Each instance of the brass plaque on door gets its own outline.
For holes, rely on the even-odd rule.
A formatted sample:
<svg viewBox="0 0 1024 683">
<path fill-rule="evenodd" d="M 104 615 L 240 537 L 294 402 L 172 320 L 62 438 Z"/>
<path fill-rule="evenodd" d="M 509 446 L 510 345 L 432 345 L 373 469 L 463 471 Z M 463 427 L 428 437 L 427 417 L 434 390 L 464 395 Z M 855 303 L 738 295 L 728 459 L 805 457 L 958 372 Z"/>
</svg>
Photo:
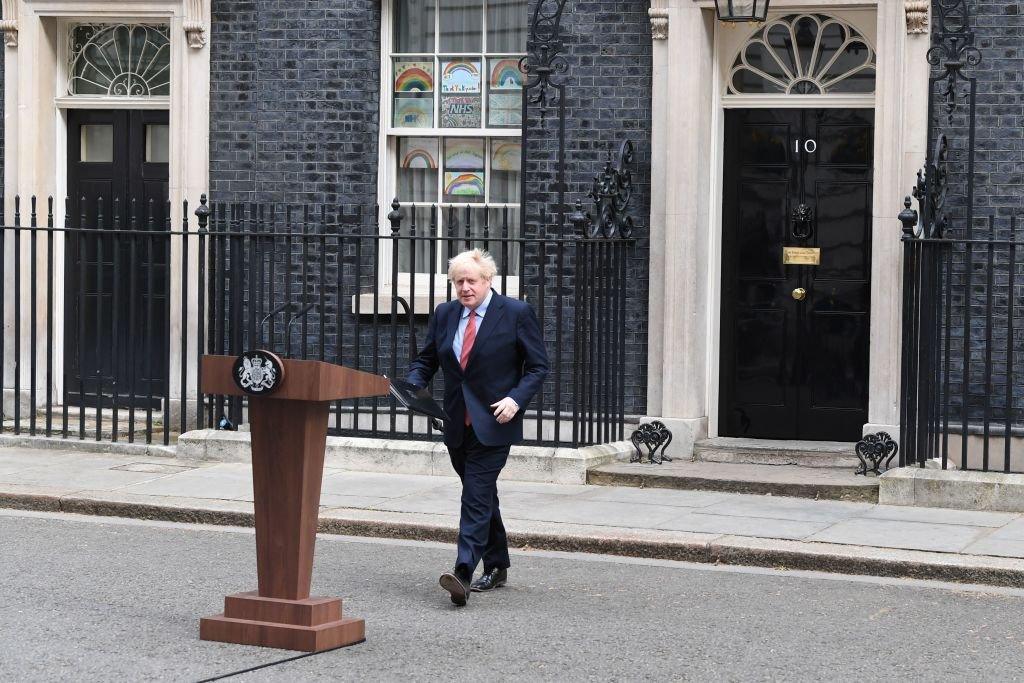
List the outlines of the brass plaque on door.
<svg viewBox="0 0 1024 683">
<path fill-rule="evenodd" d="M 820 248 L 814 247 L 788 247 L 783 247 L 783 261 L 784 265 L 811 265 L 816 266 L 820 265 Z"/>
</svg>

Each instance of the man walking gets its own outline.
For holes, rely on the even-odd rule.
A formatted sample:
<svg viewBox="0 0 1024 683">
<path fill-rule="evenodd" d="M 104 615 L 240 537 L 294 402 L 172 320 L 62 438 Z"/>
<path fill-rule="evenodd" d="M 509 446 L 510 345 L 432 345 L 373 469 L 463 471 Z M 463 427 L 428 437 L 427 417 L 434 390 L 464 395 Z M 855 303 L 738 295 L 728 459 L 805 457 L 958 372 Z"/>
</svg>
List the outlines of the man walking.
<svg viewBox="0 0 1024 683">
<path fill-rule="evenodd" d="M 451 572 L 442 573 L 439 582 L 457 605 L 466 605 L 470 590 L 487 591 L 505 584 L 509 563 L 506 533 L 500 515 L 496 481 L 513 445 L 523 439 L 523 415 L 527 404 L 540 389 L 548 372 L 548 362 L 538 318 L 529 304 L 500 295 L 490 288 L 497 269 L 492 256 L 478 249 L 462 252 L 450 260 L 448 275 L 458 299 L 439 305 L 429 321 L 425 345 L 410 366 L 408 381 L 419 388 L 425 387 L 440 366 L 444 377 L 444 407 L 449 419 L 445 425 L 444 438 L 453 466 L 462 481 L 461 511 L 456 564 Z M 482 559 L 484 574 L 473 583 L 473 572 Z"/>
</svg>

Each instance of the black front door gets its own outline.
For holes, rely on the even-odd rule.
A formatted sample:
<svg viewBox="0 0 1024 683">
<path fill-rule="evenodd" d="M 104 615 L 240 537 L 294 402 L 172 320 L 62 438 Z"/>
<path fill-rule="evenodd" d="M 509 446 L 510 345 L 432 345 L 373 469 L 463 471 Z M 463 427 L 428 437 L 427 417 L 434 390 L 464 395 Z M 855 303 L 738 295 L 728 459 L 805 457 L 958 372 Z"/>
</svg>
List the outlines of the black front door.
<svg viewBox="0 0 1024 683">
<path fill-rule="evenodd" d="M 720 431 L 723 435 L 773 439 L 857 441 L 867 420 L 873 124 L 873 110 L 727 110 L 725 131 L 721 327 Z"/>
<path fill-rule="evenodd" d="M 167 111 L 70 110 L 68 122 L 68 190 L 71 226 L 85 229 L 82 233 L 70 232 L 66 245 L 66 353 L 68 402 L 110 404 L 116 395 L 119 403 L 143 405 L 152 397 L 161 397 L 166 393 L 168 328 L 167 311 L 169 239 L 166 226 L 169 170 L 168 157 L 168 115 Z"/>
</svg>

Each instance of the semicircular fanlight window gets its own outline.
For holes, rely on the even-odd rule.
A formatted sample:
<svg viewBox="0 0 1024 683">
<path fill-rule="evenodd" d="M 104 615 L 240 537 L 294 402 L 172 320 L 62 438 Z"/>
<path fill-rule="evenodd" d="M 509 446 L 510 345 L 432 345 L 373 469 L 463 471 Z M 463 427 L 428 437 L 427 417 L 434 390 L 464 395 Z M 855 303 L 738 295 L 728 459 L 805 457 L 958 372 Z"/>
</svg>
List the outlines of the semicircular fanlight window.
<svg viewBox="0 0 1024 683">
<path fill-rule="evenodd" d="M 770 93 L 812 95 L 839 93 L 873 93 L 875 89 L 875 52 L 864 37 L 852 26 L 838 19 L 818 14 L 787 15 L 767 23 L 750 38 L 733 61 L 728 77 L 727 90 L 728 94 L 751 94 Z"/>
<path fill-rule="evenodd" d="M 139 97 L 168 96 L 170 81 L 170 53 L 168 27 L 142 24 L 120 24 L 98 25 L 75 25 L 71 30 L 71 47 L 68 92 L 72 95 L 92 95 L 122 97 Z"/>
</svg>

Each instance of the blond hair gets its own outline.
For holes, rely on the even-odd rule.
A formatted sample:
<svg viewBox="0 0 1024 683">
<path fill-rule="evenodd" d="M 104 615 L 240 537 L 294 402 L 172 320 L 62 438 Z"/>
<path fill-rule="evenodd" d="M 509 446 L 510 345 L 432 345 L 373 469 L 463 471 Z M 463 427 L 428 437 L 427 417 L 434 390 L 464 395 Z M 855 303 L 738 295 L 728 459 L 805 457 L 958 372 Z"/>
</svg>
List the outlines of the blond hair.
<svg viewBox="0 0 1024 683">
<path fill-rule="evenodd" d="M 491 280 L 497 273 L 497 266 L 492 256 L 487 252 L 477 248 L 460 253 L 449 260 L 448 275 L 448 279 L 454 282 L 456 273 L 469 266 L 474 266 L 479 269 L 482 279 Z"/>
</svg>

